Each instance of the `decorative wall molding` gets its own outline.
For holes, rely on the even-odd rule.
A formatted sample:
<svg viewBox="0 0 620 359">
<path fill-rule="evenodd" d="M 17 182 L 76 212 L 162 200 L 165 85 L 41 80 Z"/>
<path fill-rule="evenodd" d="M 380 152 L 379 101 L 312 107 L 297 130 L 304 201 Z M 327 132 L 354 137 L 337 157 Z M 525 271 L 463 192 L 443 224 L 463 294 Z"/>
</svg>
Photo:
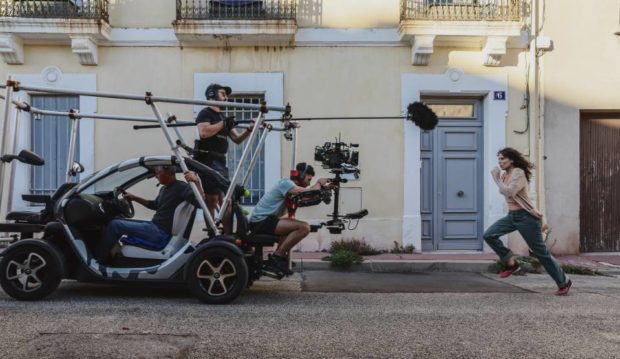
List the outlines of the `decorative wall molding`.
<svg viewBox="0 0 620 359">
<path fill-rule="evenodd" d="M 23 43 L 21 39 L 17 36 L 10 34 L 0 34 L 0 53 L 5 63 L 10 64 L 24 64 L 24 58 Z"/>
<path fill-rule="evenodd" d="M 415 37 L 411 40 L 412 44 L 412 64 L 418 66 L 425 66 L 429 64 L 430 58 L 434 50 L 435 35 L 420 35 Z"/>
<path fill-rule="evenodd" d="M 76 37 L 71 37 L 71 46 L 72 52 L 78 56 L 80 64 L 85 65 L 98 65 L 98 51 L 96 43 L 89 37 L 74 36 Z"/>
<path fill-rule="evenodd" d="M 483 64 L 486 66 L 500 66 L 502 58 L 506 53 L 506 49 L 507 37 L 497 36 L 491 36 L 487 38 L 486 43 L 482 51 L 483 57 Z"/>
<path fill-rule="evenodd" d="M 84 19 L 68 19 L 24 18 L 17 18 L 0 18 L 0 43 L 2 55 L 5 62 L 12 64 L 23 64 L 25 60 L 23 54 L 23 46 L 32 44 L 57 45 L 63 45 L 70 44 L 73 52 L 77 54 L 82 65 L 97 65 L 97 41 L 110 39 L 111 29 L 110 25 L 103 21 Z"/>
</svg>

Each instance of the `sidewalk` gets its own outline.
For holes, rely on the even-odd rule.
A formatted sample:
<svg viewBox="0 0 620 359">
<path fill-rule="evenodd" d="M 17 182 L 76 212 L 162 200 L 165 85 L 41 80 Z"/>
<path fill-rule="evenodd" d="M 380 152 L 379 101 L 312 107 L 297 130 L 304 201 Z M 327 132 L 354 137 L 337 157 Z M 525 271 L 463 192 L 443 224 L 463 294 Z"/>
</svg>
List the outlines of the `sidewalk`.
<svg viewBox="0 0 620 359">
<path fill-rule="evenodd" d="M 356 271 L 379 272 L 398 272 L 402 273 L 428 271 L 488 272 L 488 266 L 498 260 L 496 255 L 492 253 L 485 253 L 469 252 L 463 253 L 445 252 L 437 253 L 413 254 L 382 254 L 371 256 L 364 256 L 364 261 L 361 265 L 355 266 L 350 270 Z M 620 253 L 587 253 L 579 255 L 556 257 L 563 264 L 588 267 L 596 269 L 607 275 L 620 275 Z M 298 270 L 330 270 L 330 262 L 320 260 L 330 254 L 323 252 L 294 252 L 291 259 L 296 263 Z"/>
</svg>

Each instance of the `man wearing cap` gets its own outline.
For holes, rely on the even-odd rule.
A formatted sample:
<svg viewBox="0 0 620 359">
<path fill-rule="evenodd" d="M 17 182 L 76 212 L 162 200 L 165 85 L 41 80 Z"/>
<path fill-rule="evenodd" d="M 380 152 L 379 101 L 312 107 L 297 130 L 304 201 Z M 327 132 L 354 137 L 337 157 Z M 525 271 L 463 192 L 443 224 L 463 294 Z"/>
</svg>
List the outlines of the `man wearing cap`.
<svg viewBox="0 0 620 359">
<path fill-rule="evenodd" d="M 204 199 L 203 189 L 196 173 L 189 171 L 184 174 L 186 182 L 176 180 L 176 166 L 155 166 L 152 170 L 159 185 L 163 185 L 155 199 L 148 200 L 128 192 L 123 194 L 124 199 L 138 203 L 156 212 L 151 221 L 123 219 L 113 219 L 107 226 L 103 238 L 98 243 L 94 254 L 99 263 L 108 264 L 114 259 L 113 251 L 122 235 L 127 235 L 139 238 L 143 241 L 156 245 L 165 246 L 170 239 L 172 231 L 175 211 L 180 202 L 186 201 L 198 208 L 199 205 L 189 184 L 194 182 Z"/>
<path fill-rule="evenodd" d="M 252 126 L 242 131 L 234 130 L 235 122 L 233 117 L 226 117 L 222 114 L 220 106 L 209 106 L 200 111 L 196 119 L 197 130 L 199 138 L 195 142 L 195 151 L 194 158 L 200 162 L 210 167 L 218 172 L 226 178 L 229 178 L 229 173 L 226 161 L 226 156 L 228 149 L 228 137 L 235 143 L 239 144 L 245 140 L 250 134 L 252 130 Z M 209 179 L 203 178 L 205 192 L 206 194 L 206 203 L 213 216 L 217 206 L 222 204 L 224 195 L 217 187 L 214 183 L 210 183 Z M 230 87 L 220 85 L 213 83 L 208 86 L 205 92 L 206 100 L 226 102 L 232 91 Z M 230 233 L 231 230 L 227 215 L 223 217 L 224 233 Z"/>
</svg>

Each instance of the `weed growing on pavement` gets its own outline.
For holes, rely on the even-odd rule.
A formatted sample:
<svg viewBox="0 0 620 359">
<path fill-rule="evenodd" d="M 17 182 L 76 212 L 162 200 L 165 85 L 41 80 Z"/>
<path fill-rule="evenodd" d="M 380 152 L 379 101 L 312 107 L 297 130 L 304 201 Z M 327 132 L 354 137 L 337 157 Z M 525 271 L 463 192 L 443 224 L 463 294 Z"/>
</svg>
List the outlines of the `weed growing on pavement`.
<svg viewBox="0 0 620 359">
<path fill-rule="evenodd" d="M 353 264 L 360 264 L 363 262 L 363 258 L 357 253 L 350 250 L 341 249 L 332 252 L 330 256 L 322 258 L 322 260 L 331 262 L 331 266 L 342 269 L 346 269 L 350 268 Z"/>
<path fill-rule="evenodd" d="M 515 258 L 519 263 L 521 269 L 512 275 L 524 275 L 527 273 L 535 273 L 539 274 L 544 272 L 542 265 L 537 258 L 526 256 L 522 256 Z M 594 276 L 603 274 L 601 272 L 594 268 L 583 266 L 569 264 L 565 264 L 560 267 L 568 274 L 589 275 Z M 489 266 L 488 271 L 492 273 L 498 273 L 504 270 L 506 266 L 503 262 L 497 261 Z"/>
<path fill-rule="evenodd" d="M 561 266 L 565 273 L 569 274 L 586 275 L 596 276 L 599 275 L 603 275 L 601 272 L 594 268 L 583 266 L 567 264 Z"/>
<path fill-rule="evenodd" d="M 522 269 L 512 274 L 515 275 L 524 275 L 527 273 L 542 273 L 543 269 L 541 264 L 537 258 L 526 256 L 520 256 L 516 258 L 516 259 Z M 499 261 L 497 261 L 490 265 L 488 271 L 494 273 L 498 273 L 506 269 L 506 264 Z"/>
<path fill-rule="evenodd" d="M 402 246 L 396 241 L 394 241 L 394 248 L 390 249 L 390 253 L 395 254 L 413 254 L 416 248 L 412 245 Z"/>
<path fill-rule="evenodd" d="M 353 252 L 361 256 L 368 255 L 376 255 L 382 253 L 370 245 L 363 240 L 353 239 L 340 239 L 342 240 L 332 242 L 330 248 L 330 253 L 334 253 L 337 251 L 344 250 Z"/>
</svg>

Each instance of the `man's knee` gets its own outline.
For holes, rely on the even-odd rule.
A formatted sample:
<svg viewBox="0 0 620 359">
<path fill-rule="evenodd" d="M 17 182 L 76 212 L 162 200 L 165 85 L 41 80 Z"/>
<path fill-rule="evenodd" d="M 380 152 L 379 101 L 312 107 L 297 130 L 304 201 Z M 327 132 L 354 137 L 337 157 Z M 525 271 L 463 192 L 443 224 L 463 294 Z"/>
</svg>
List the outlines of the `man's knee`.
<svg viewBox="0 0 620 359">
<path fill-rule="evenodd" d="M 304 237 L 308 235 L 310 232 L 311 228 L 309 224 L 305 222 L 301 222 L 299 225 L 298 229 L 304 236 Z"/>
<path fill-rule="evenodd" d="M 107 228 L 106 228 L 108 233 L 118 233 L 121 229 L 122 231 L 123 223 L 124 225 L 123 220 L 119 219 L 114 219 L 108 223 Z"/>
<path fill-rule="evenodd" d="M 219 196 L 216 194 L 212 195 L 207 195 L 206 198 L 206 205 L 207 205 L 209 209 L 213 209 L 217 207 L 219 203 Z"/>
</svg>

